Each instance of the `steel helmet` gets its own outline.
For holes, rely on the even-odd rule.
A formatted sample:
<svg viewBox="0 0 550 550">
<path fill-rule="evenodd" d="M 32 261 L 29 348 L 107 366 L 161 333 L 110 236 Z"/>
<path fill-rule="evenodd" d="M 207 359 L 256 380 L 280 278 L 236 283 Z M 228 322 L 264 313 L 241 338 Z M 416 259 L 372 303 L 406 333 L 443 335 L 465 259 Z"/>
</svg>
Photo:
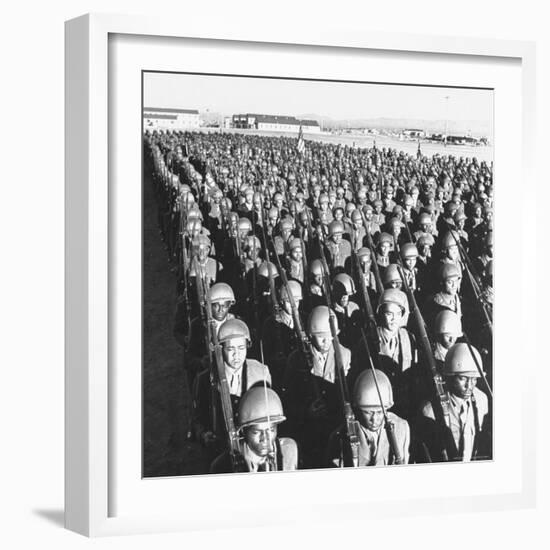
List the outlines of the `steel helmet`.
<svg viewBox="0 0 550 550">
<path fill-rule="evenodd" d="M 262 247 L 261 243 L 258 237 L 253 235 L 251 235 L 246 238 L 245 243 L 244 245 L 247 250 L 251 249 L 255 247 L 257 249 L 261 249 Z"/>
<path fill-rule="evenodd" d="M 353 280 L 348 274 L 344 273 L 339 273 L 334 277 L 332 285 L 333 290 L 335 294 L 343 294 L 352 295 L 356 293 L 355 285 Z"/>
<path fill-rule="evenodd" d="M 463 210 L 462 209 L 458 209 L 454 215 L 454 221 L 457 222 L 468 219 L 467 218 L 467 217 Z"/>
<path fill-rule="evenodd" d="M 328 204 L 329 202 L 329 198 L 327 194 L 325 193 L 321 193 L 318 200 L 319 204 Z"/>
<path fill-rule="evenodd" d="M 392 245 L 393 245 L 394 241 L 393 237 L 389 234 L 384 232 L 379 235 L 378 244 L 382 244 L 382 243 L 386 242 Z"/>
<path fill-rule="evenodd" d="M 252 230 L 252 226 L 251 221 L 247 218 L 240 218 L 238 222 L 238 230 L 240 231 L 244 231 L 248 232 Z"/>
<path fill-rule="evenodd" d="M 429 225 L 433 223 L 433 221 L 431 215 L 427 212 L 422 212 L 419 216 L 418 221 L 419 225 Z"/>
<path fill-rule="evenodd" d="M 230 212 L 228 215 L 229 222 L 232 223 L 238 223 L 239 219 L 239 217 L 238 213 L 234 212 Z"/>
<path fill-rule="evenodd" d="M 403 311 L 403 316 L 407 315 L 409 311 L 408 306 L 408 300 L 406 294 L 402 291 L 398 289 L 387 289 L 382 292 L 380 297 L 378 306 L 376 311 L 379 312 L 381 307 L 385 304 L 389 303 L 393 303 L 398 305 Z"/>
<path fill-rule="evenodd" d="M 268 261 L 264 261 L 258 268 L 258 275 L 266 278 L 270 278 L 270 273 L 275 278 L 279 276 L 277 268 L 273 263 Z"/>
<path fill-rule="evenodd" d="M 426 245 L 433 246 L 435 242 L 433 235 L 432 235 L 428 233 L 424 233 L 418 238 L 417 243 L 417 247 L 425 246 Z"/>
<path fill-rule="evenodd" d="M 310 274 L 324 276 L 324 270 L 323 265 L 320 259 L 316 259 L 311 262 L 309 269 Z"/>
<path fill-rule="evenodd" d="M 373 209 L 372 205 L 368 204 L 367 204 L 363 206 L 363 211 L 366 215 L 367 212 L 373 212 L 374 209 Z"/>
<path fill-rule="evenodd" d="M 291 250 L 302 247 L 302 243 L 301 239 L 297 238 L 294 238 L 289 241 L 289 249 Z"/>
<path fill-rule="evenodd" d="M 361 259 L 368 256 L 370 260 L 371 255 L 371 251 L 370 249 L 366 247 L 362 247 L 357 251 L 357 255 L 359 259 Z"/>
<path fill-rule="evenodd" d="M 235 298 L 234 293 L 232 289 L 228 284 L 221 282 L 216 283 L 209 288 L 207 294 L 209 302 L 214 303 L 229 301 L 233 304 L 235 303 Z"/>
<path fill-rule="evenodd" d="M 322 305 L 313 308 L 309 316 L 307 324 L 309 333 L 310 335 L 326 333 L 331 333 L 329 318 L 331 311 L 327 306 Z M 339 330 L 337 320 L 335 316 L 336 331 L 338 334 Z"/>
<path fill-rule="evenodd" d="M 461 273 L 459 269 L 455 264 L 451 263 L 442 263 L 440 270 L 440 278 L 444 281 L 450 278 L 456 277 L 461 279 Z"/>
<path fill-rule="evenodd" d="M 294 280 L 288 280 L 288 287 L 295 302 L 300 301 L 303 299 L 302 287 L 300 283 Z M 287 288 L 284 284 L 279 289 L 279 295 L 282 301 L 288 298 Z"/>
<path fill-rule="evenodd" d="M 345 207 L 345 211 L 348 216 L 353 214 L 353 213 L 356 209 L 356 205 L 352 202 L 348 202 Z"/>
<path fill-rule="evenodd" d="M 330 237 L 336 234 L 342 234 L 344 230 L 344 226 L 342 222 L 338 221 L 332 221 L 329 225 L 328 229 Z"/>
<path fill-rule="evenodd" d="M 381 401 L 377 390 L 373 372 L 370 368 L 361 372 L 356 381 L 353 393 L 353 402 L 355 406 L 359 408 L 368 407 L 381 407 Z M 375 370 L 376 378 L 379 387 L 383 405 L 387 409 L 391 408 L 394 404 L 392 387 L 389 378 L 381 370 Z"/>
<path fill-rule="evenodd" d="M 276 392 L 270 388 L 261 386 L 256 386 L 249 389 L 242 397 L 239 403 L 238 414 L 238 431 L 250 425 L 267 423 L 276 424 L 283 422 L 286 418 L 283 413 L 283 409 L 281 401 Z"/>
<path fill-rule="evenodd" d="M 386 285 L 396 281 L 402 283 L 402 278 L 399 270 L 399 266 L 395 263 L 391 263 L 385 268 L 383 275 L 383 284 Z"/>
<path fill-rule="evenodd" d="M 441 334 L 446 333 L 458 337 L 462 335 L 462 329 L 460 317 L 454 312 L 446 309 L 439 312 L 435 318 L 434 327 L 434 334 Z"/>
<path fill-rule="evenodd" d="M 288 230 L 292 230 L 294 226 L 294 221 L 290 218 L 286 217 L 279 222 L 279 230 L 281 231 Z"/>
<path fill-rule="evenodd" d="M 187 223 L 187 228 L 188 232 L 193 233 L 191 232 L 200 231 L 202 228 L 202 223 L 200 219 L 194 218 L 193 219 L 189 219 Z"/>
<path fill-rule="evenodd" d="M 221 344 L 235 338 L 245 338 L 248 344 L 250 344 L 250 333 L 246 324 L 240 319 L 235 318 L 224 321 L 221 325 L 218 332 L 218 342 Z"/>
<path fill-rule="evenodd" d="M 406 243 L 401 246 L 400 252 L 403 259 L 408 258 L 414 257 L 415 259 L 418 255 L 418 250 L 415 244 L 413 243 Z"/>
<path fill-rule="evenodd" d="M 478 378 L 482 376 L 477 367 L 482 368 L 482 362 L 480 353 L 472 346 L 466 343 L 456 343 L 447 351 L 443 370 L 443 374 L 447 376 L 460 375 L 465 375 Z"/>
<path fill-rule="evenodd" d="M 351 213 L 351 221 L 356 224 L 361 222 L 362 220 L 362 216 L 360 211 L 356 209 L 353 209 Z"/>
<path fill-rule="evenodd" d="M 442 249 L 446 249 L 452 246 L 457 246 L 457 242 L 459 241 L 459 237 L 456 231 L 450 231 L 446 232 L 442 239 L 441 245 Z"/>
<path fill-rule="evenodd" d="M 211 242 L 208 236 L 200 234 L 195 238 L 193 239 L 192 244 L 196 247 L 204 246 L 210 248 L 211 248 Z"/>
<path fill-rule="evenodd" d="M 268 218 L 273 218 L 277 219 L 279 216 L 279 211 L 276 206 L 272 206 L 268 211 Z"/>
<path fill-rule="evenodd" d="M 193 205 L 189 208 L 189 209 L 187 213 L 187 220 L 196 219 L 202 220 L 202 213 L 198 207 L 199 206 Z M 187 195 L 187 197 L 193 196 L 191 195 Z"/>
</svg>

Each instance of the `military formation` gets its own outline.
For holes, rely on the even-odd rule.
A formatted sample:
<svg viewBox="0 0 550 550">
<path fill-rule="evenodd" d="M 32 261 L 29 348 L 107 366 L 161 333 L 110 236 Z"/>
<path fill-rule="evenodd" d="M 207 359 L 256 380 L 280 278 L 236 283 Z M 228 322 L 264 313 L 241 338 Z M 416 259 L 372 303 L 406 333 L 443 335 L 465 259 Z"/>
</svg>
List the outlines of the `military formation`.
<svg viewBox="0 0 550 550">
<path fill-rule="evenodd" d="M 158 208 L 158 224 L 176 277 L 174 336 L 184 350 L 183 368 L 192 392 L 192 429 L 188 435 L 202 445 L 210 473 L 247 472 L 492 459 L 492 345 L 493 185 L 492 166 L 473 158 L 423 154 L 419 145 L 416 156 L 385 147 L 357 148 L 292 138 L 243 134 L 163 131 L 144 134 L 145 182 L 152 181 Z"/>
</svg>

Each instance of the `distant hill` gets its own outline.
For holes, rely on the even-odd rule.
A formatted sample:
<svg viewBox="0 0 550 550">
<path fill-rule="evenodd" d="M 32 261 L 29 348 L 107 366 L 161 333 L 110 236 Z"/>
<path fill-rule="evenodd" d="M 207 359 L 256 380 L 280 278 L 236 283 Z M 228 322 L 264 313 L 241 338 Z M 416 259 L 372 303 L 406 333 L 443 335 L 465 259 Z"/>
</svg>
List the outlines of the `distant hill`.
<svg viewBox="0 0 550 550">
<path fill-rule="evenodd" d="M 298 116 L 300 118 L 317 120 L 323 129 L 358 128 L 372 128 L 384 130 L 420 129 L 430 133 L 443 133 L 445 129 L 445 120 L 410 119 L 388 118 L 387 117 L 373 118 L 364 118 L 340 120 L 330 118 L 317 115 L 318 114 L 307 113 Z M 463 134 L 470 133 L 476 137 L 487 137 L 491 140 L 493 132 L 490 121 L 467 120 L 461 121 L 453 121 L 449 120 L 447 124 L 449 134 Z"/>
</svg>

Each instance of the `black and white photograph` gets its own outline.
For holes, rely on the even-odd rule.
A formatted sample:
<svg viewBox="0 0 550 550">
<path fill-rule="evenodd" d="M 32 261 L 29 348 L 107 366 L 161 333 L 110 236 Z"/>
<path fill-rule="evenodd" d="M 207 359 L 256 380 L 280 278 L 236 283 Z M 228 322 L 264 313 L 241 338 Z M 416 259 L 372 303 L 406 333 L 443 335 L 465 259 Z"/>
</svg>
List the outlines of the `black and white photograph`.
<svg viewBox="0 0 550 550">
<path fill-rule="evenodd" d="M 234 75 L 142 71 L 142 476 L 153 477 L 414 465 L 447 462 L 493 461 L 493 389 L 497 379 L 493 361 L 493 325 L 494 93 L 493 89 Z"/>
</svg>

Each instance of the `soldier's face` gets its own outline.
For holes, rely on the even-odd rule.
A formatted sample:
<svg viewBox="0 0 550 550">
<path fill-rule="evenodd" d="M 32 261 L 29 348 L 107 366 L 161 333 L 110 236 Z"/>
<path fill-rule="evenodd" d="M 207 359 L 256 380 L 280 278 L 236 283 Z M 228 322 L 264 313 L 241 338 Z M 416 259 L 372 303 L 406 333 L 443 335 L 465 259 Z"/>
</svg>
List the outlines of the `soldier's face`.
<svg viewBox="0 0 550 550">
<path fill-rule="evenodd" d="M 343 294 L 337 298 L 337 301 L 340 306 L 344 308 L 348 306 L 349 302 L 349 295 L 347 294 Z"/>
<path fill-rule="evenodd" d="M 332 336 L 330 332 L 324 333 L 318 333 L 312 335 L 312 344 L 319 352 L 324 353 L 328 352 L 331 346 L 332 342 Z"/>
<path fill-rule="evenodd" d="M 275 452 L 275 442 L 277 435 L 277 425 L 269 423 L 262 423 L 253 425 L 247 428 L 245 428 L 244 433 L 245 440 L 249 448 L 258 456 L 265 457 L 269 454 Z"/>
<path fill-rule="evenodd" d="M 456 376 L 447 377 L 447 386 L 450 392 L 458 397 L 462 399 L 468 399 L 473 395 L 473 391 L 477 384 L 477 378 L 472 376 L 460 375 L 454 375 Z"/>
<path fill-rule="evenodd" d="M 406 257 L 403 262 L 406 268 L 411 271 L 415 268 L 417 260 L 417 258 L 415 257 Z"/>
<path fill-rule="evenodd" d="M 402 283 L 401 279 L 396 279 L 391 281 L 387 284 L 387 288 L 396 289 L 401 289 L 402 285 Z"/>
<path fill-rule="evenodd" d="M 365 211 L 364 210 L 366 220 L 369 221 L 371 221 L 373 217 L 373 211 L 369 209 Z"/>
<path fill-rule="evenodd" d="M 453 261 L 457 260 L 459 255 L 458 245 L 452 245 L 447 248 L 447 252 L 446 253 L 447 257 Z"/>
<path fill-rule="evenodd" d="M 444 282 L 444 291 L 448 294 L 455 295 L 458 291 L 460 284 L 460 278 L 456 276 L 452 277 L 448 277 Z"/>
<path fill-rule="evenodd" d="M 318 273 L 314 273 L 312 276 L 313 283 L 319 286 L 322 286 L 323 278 L 322 274 Z"/>
<path fill-rule="evenodd" d="M 231 301 L 226 301 L 222 302 L 212 302 L 211 307 L 212 315 L 216 321 L 220 322 L 224 320 L 229 310 L 231 305 Z"/>
<path fill-rule="evenodd" d="M 342 240 L 342 233 L 334 233 L 331 238 L 335 244 L 340 244 Z"/>
<path fill-rule="evenodd" d="M 375 431 L 379 430 L 382 426 L 384 422 L 384 417 L 383 412 L 381 407 L 371 407 L 364 407 L 360 408 L 361 414 L 362 425 L 370 431 Z"/>
<path fill-rule="evenodd" d="M 439 341 L 442 346 L 446 349 L 448 349 L 456 342 L 457 338 L 455 335 L 448 333 L 443 333 L 439 334 Z"/>
<path fill-rule="evenodd" d="M 200 262 L 204 262 L 207 258 L 208 257 L 209 249 L 207 246 L 201 245 L 198 250 L 198 254 L 199 260 Z"/>
<path fill-rule="evenodd" d="M 379 247 L 381 256 L 385 257 L 389 254 L 391 246 L 389 242 L 384 241 L 379 244 Z"/>
<path fill-rule="evenodd" d="M 237 370 L 242 367 L 246 358 L 247 349 L 245 337 L 239 337 L 228 340 L 224 343 L 222 349 L 223 356 L 225 363 L 235 370 Z"/>
<path fill-rule="evenodd" d="M 303 256 L 301 247 L 296 247 L 291 250 L 291 254 L 290 255 L 293 260 L 298 262 L 301 261 Z"/>
<path fill-rule="evenodd" d="M 382 323 L 385 328 L 393 332 L 397 331 L 401 325 L 402 319 L 403 314 L 401 308 L 396 304 L 388 303 L 384 304 L 382 312 Z"/>
<path fill-rule="evenodd" d="M 292 232 L 292 229 L 290 228 L 284 228 L 281 233 L 284 240 L 288 240 Z"/>
<path fill-rule="evenodd" d="M 431 249 L 430 245 L 426 244 L 419 248 L 419 254 L 422 256 L 427 258 L 430 257 L 431 253 Z"/>
</svg>

